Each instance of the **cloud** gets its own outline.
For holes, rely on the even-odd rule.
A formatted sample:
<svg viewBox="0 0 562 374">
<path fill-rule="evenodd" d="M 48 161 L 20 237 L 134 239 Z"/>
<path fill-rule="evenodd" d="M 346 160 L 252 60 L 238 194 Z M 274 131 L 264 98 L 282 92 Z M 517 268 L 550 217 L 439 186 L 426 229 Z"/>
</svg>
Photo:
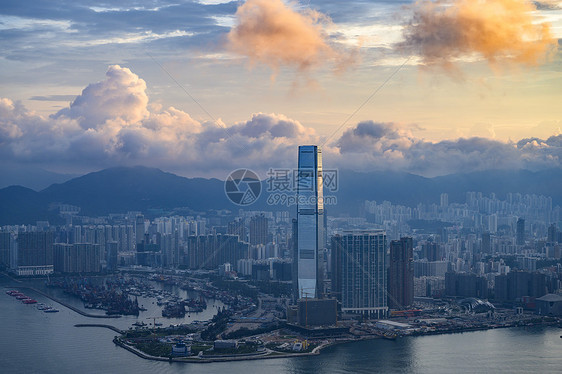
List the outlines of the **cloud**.
<svg viewBox="0 0 562 374">
<path fill-rule="evenodd" d="M 435 2 L 422 0 L 412 5 L 413 13 L 412 19 L 404 26 L 404 41 L 397 46 L 408 53 L 418 54 L 426 66 L 455 70 L 455 60 L 466 58 L 473 58 L 475 55 L 486 60 L 494 66 L 507 63 L 512 63 L 529 66 L 538 65 L 548 60 L 557 46 L 557 41 L 552 37 L 549 24 L 537 22 L 533 15 L 537 8 L 530 0 L 443 0 Z"/>
<path fill-rule="evenodd" d="M 236 24 L 227 35 L 227 49 L 235 53 L 248 57 L 252 65 L 263 64 L 268 66 L 276 73 L 280 67 L 288 67 L 295 68 L 301 73 L 327 63 L 335 64 L 337 69 L 342 69 L 353 61 L 355 53 L 344 53 L 333 46 L 325 29 L 332 23 L 329 17 L 317 11 L 309 9 L 300 11 L 295 10 L 281 0 L 248 0 L 237 9 L 236 16 Z"/>
<path fill-rule="evenodd" d="M 86 129 L 104 125 L 107 120 L 119 120 L 129 124 L 139 122 L 148 116 L 147 104 L 149 99 L 146 93 L 146 82 L 126 68 L 122 68 L 118 65 L 113 65 L 108 68 L 105 80 L 87 86 L 82 92 L 70 105 L 70 107 L 60 110 L 54 117 L 64 116 L 69 118 L 80 119 L 80 124 Z"/>
<path fill-rule="evenodd" d="M 536 138 L 523 139 L 516 143 L 499 141 L 486 138 L 477 137 L 431 142 L 415 137 L 402 126 L 391 123 L 378 123 L 367 121 L 345 131 L 340 138 L 326 152 L 329 158 L 340 167 L 361 170 L 386 169 L 406 171 L 427 176 L 443 175 L 463 171 L 474 171 L 492 169 L 518 169 L 522 168 L 534 170 L 561 166 L 562 154 L 562 134 L 544 140 Z"/>
<path fill-rule="evenodd" d="M 537 7 L 537 9 L 541 9 L 552 10 L 562 9 L 562 1 L 558 0 L 543 0 L 539 1 L 535 1 L 535 3 Z"/>
<path fill-rule="evenodd" d="M 95 169 L 117 165 L 144 165 L 158 167 L 187 174 L 220 176 L 238 167 L 252 167 L 262 170 L 281 165 L 289 168 L 300 142 L 316 143 L 318 139 L 313 130 L 281 114 L 256 113 L 248 120 L 230 125 L 201 122 L 192 118 L 189 114 L 173 107 L 164 108 L 160 105 L 149 105 L 145 82 L 127 68 L 114 65 L 109 67 L 105 80 L 87 86 L 68 107 L 47 118 L 33 113 L 20 104 L 9 99 L 0 99 L 0 157 L 14 162 L 36 164 L 55 170 L 61 167 L 66 170 Z"/>
<path fill-rule="evenodd" d="M 75 95 L 49 95 L 45 96 L 33 96 L 29 98 L 29 100 L 42 101 L 62 101 L 67 102 L 71 101 L 75 99 Z"/>
<path fill-rule="evenodd" d="M 30 165 L 61 172 L 85 172 L 118 165 L 143 165 L 161 168 L 187 176 L 211 176 L 223 178 L 232 170 L 244 167 L 253 169 L 263 176 L 269 168 L 291 168 L 296 165 L 297 147 L 303 144 L 322 144 L 322 139 L 315 131 L 296 120 L 279 113 L 254 113 L 246 120 L 231 124 L 203 122 L 193 118 L 182 110 L 149 103 L 144 81 L 128 69 L 114 65 L 110 67 L 104 80 L 87 86 L 69 107 L 49 117 L 40 116 L 8 98 L 0 98 L 0 158 L 8 164 Z M 545 139 L 535 138 L 523 139 L 516 143 L 476 137 L 432 142 L 414 136 L 410 126 L 387 122 L 363 121 L 345 131 L 338 140 L 323 147 L 326 166 L 366 171 L 378 169 L 401 170 L 428 176 L 440 175 L 462 171 L 527 168 L 534 170 L 560 166 L 562 158 L 562 134 Z M 106 97 L 115 97 L 116 104 L 107 106 Z"/>
</svg>

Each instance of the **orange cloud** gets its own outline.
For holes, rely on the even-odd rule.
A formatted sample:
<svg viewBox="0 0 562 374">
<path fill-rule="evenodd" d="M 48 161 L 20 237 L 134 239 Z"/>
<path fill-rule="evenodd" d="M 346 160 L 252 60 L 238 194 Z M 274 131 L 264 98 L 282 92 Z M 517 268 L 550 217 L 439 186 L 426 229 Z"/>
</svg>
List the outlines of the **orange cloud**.
<svg viewBox="0 0 562 374">
<path fill-rule="evenodd" d="M 557 46 L 557 42 L 551 34 L 549 23 L 537 23 L 532 14 L 536 9 L 535 4 L 527 0 L 444 0 L 435 2 L 424 0 L 417 2 L 413 7 L 414 12 L 413 17 L 404 29 L 404 41 L 398 45 L 406 51 L 420 55 L 425 65 L 449 68 L 454 68 L 454 59 L 469 57 L 475 54 L 484 58 L 492 65 L 509 62 L 530 66 L 541 64 L 551 57 Z"/>
<path fill-rule="evenodd" d="M 342 69 L 354 60 L 354 54 L 347 56 L 334 48 L 329 42 L 325 27 L 331 24 L 331 20 L 325 15 L 314 10 L 304 10 L 299 12 L 292 9 L 281 0 L 248 0 L 236 11 L 237 23 L 227 35 L 227 48 L 233 52 L 248 57 L 252 65 L 260 63 L 268 66 L 276 72 L 282 66 L 293 67 L 302 72 L 321 65 L 327 62 L 334 64 L 337 70 Z"/>
</svg>

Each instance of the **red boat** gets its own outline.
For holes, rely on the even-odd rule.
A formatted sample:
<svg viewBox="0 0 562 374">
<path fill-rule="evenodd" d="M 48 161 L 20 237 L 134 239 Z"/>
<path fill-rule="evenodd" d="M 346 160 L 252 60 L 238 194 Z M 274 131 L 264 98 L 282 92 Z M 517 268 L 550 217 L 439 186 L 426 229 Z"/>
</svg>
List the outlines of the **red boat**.
<svg viewBox="0 0 562 374">
<path fill-rule="evenodd" d="M 33 304 L 37 303 L 37 301 L 33 299 L 27 299 L 23 300 L 23 303 L 26 304 Z"/>
</svg>

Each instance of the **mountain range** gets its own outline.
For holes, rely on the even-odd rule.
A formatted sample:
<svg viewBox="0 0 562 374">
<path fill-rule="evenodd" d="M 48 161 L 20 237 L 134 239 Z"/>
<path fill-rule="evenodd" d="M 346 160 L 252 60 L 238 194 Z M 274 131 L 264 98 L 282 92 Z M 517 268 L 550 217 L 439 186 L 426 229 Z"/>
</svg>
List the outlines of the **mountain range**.
<svg viewBox="0 0 562 374">
<path fill-rule="evenodd" d="M 224 192 L 224 182 L 218 179 L 186 178 L 157 169 L 138 166 L 109 168 L 71 179 L 63 183 L 56 183 L 39 191 L 20 186 L 10 186 L 0 190 L 0 225 L 17 224 L 32 224 L 39 220 L 47 220 L 54 224 L 62 220 L 58 215 L 57 203 L 79 206 L 81 215 L 96 216 L 133 211 L 156 214 L 168 213 L 173 211 L 191 214 L 212 210 L 226 209 L 236 212 L 240 207 L 229 201 Z M 440 193 L 449 193 L 449 202 L 464 202 L 467 191 L 478 191 L 487 194 L 494 192 L 500 198 L 504 198 L 506 193 L 515 192 L 551 196 L 555 205 L 562 205 L 562 169 L 551 169 L 537 172 L 524 170 L 504 171 L 493 170 L 469 173 L 461 173 L 431 178 L 396 171 L 381 171 L 365 173 L 341 170 L 338 176 L 338 191 L 331 193 L 325 190 L 325 195 L 334 195 L 337 199 L 337 205 L 327 207 L 329 214 L 359 214 L 364 200 L 389 201 L 395 204 L 414 206 L 419 203 L 439 203 Z M 296 210 L 295 206 L 268 205 L 267 200 L 266 182 L 264 180 L 260 197 L 254 204 L 245 207 L 251 210 Z"/>
</svg>

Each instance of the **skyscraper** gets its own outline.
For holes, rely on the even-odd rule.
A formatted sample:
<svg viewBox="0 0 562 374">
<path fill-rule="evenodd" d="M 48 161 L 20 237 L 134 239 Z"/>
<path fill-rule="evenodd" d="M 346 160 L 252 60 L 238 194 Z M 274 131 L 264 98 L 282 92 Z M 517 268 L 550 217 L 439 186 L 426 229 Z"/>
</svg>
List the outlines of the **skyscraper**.
<svg viewBox="0 0 562 374">
<path fill-rule="evenodd" d="M 552 244 L 557 243 L 557 227 L 554 223 L 550 225 L 547 232 L 547 243 L 548 243 Z"/>
<path fill-rule="evenodd" d="M 10 252 L 12 237 L 11 239 L 11 234 L 8 232 L 0 232 L 0 267 L 4 267 L 9 268 L 10 264 Z"/>
<path fill-rule="evenodd" d="M 318 298 L 322 296 L 323 290 L 323 274 L 324 226 L 322 159 L 322 154 L 319 146 L 299 146 L 297 181 L 297 191 L 298 195 L 297 214 L 297 253 L 298 258 L 294 259 L 297 263 L 298 298 Z"/>
<path fill-rule="evenodd" d="M 491 237 L 490 233 L 486 232 L 484 233 L 482 233 L 481 238 L 482 242 L 481 247 L 481 252 L 485 254 L 487 254 L 491 253 Z"/>
<path fill-rule="evenodd" d="M 256 215 L 251 218 L 249 226 L 249 239 L 251 245 L 266 245 L 268 242 L 268 236 L 269 232 L 268 223 L 268 219 L 263 215 Z M 240 240 L 244 240 L 244 238 L 240 237 Z"/>
<path fill-rule="evenodd" d="M 53 272 L 53 247 L 54 239 L 53 232 L 23 232 L 18 234 L 17 243 L 17 264 L 16 275 L 45 275 Z"/>
<path fill-rule="evenodd" d="M 245 225 L 244 220 L 239 218 L 235 220 L 228 223 L 227 230 L 227 234 L 230 235 L 238 235 L 240 241 L 247 241 L 246 229 Z"/>
<path fill-rule="evenodd" d="M 341 304 L 342 300 L 342 247 L 343 247 L 341 235 L 335 234 L 337 235 L 332 236 L 331 241 L 330 250 L 331 248 L 331 289 L 333 295 Z"/>
<path fill-rule="evenodd" d="M 385 261 L 386 243 L 386 233 L 382 230 L 374 230 L 370 231 L 345 231 L 341 238 L 341 288 L 342 312 L 362 314 L 367 317 L 378 318 L 384 317 L 388 312 L 387 299 L 387 274 Z"/>
<path fill-rule="evenodd" d="M 444 208 L 448 207 L 449 204 L 448 199 L 448 194 L 446 193 L 441 193 L 440 198 L 440 205 L 443 209 Z"/>
<path fill-rule="evenodd" d="M 525 219 L 521 218 L 520 217 L 517 221 L 516 230 L 516 244 L 519 245 L 524 245 L 525 243 Z"/>
<path fill-rule="evenodd" d="M 395 309 L 402 309 L 413 304 L 414 298 L 414 279 L 413 256 L 413 239 L 408 237 L 391 241 L 390 246 L 390 255 L 389 282 L 388 286 L 389 290 L 389 307 Z"/>
</svg>

